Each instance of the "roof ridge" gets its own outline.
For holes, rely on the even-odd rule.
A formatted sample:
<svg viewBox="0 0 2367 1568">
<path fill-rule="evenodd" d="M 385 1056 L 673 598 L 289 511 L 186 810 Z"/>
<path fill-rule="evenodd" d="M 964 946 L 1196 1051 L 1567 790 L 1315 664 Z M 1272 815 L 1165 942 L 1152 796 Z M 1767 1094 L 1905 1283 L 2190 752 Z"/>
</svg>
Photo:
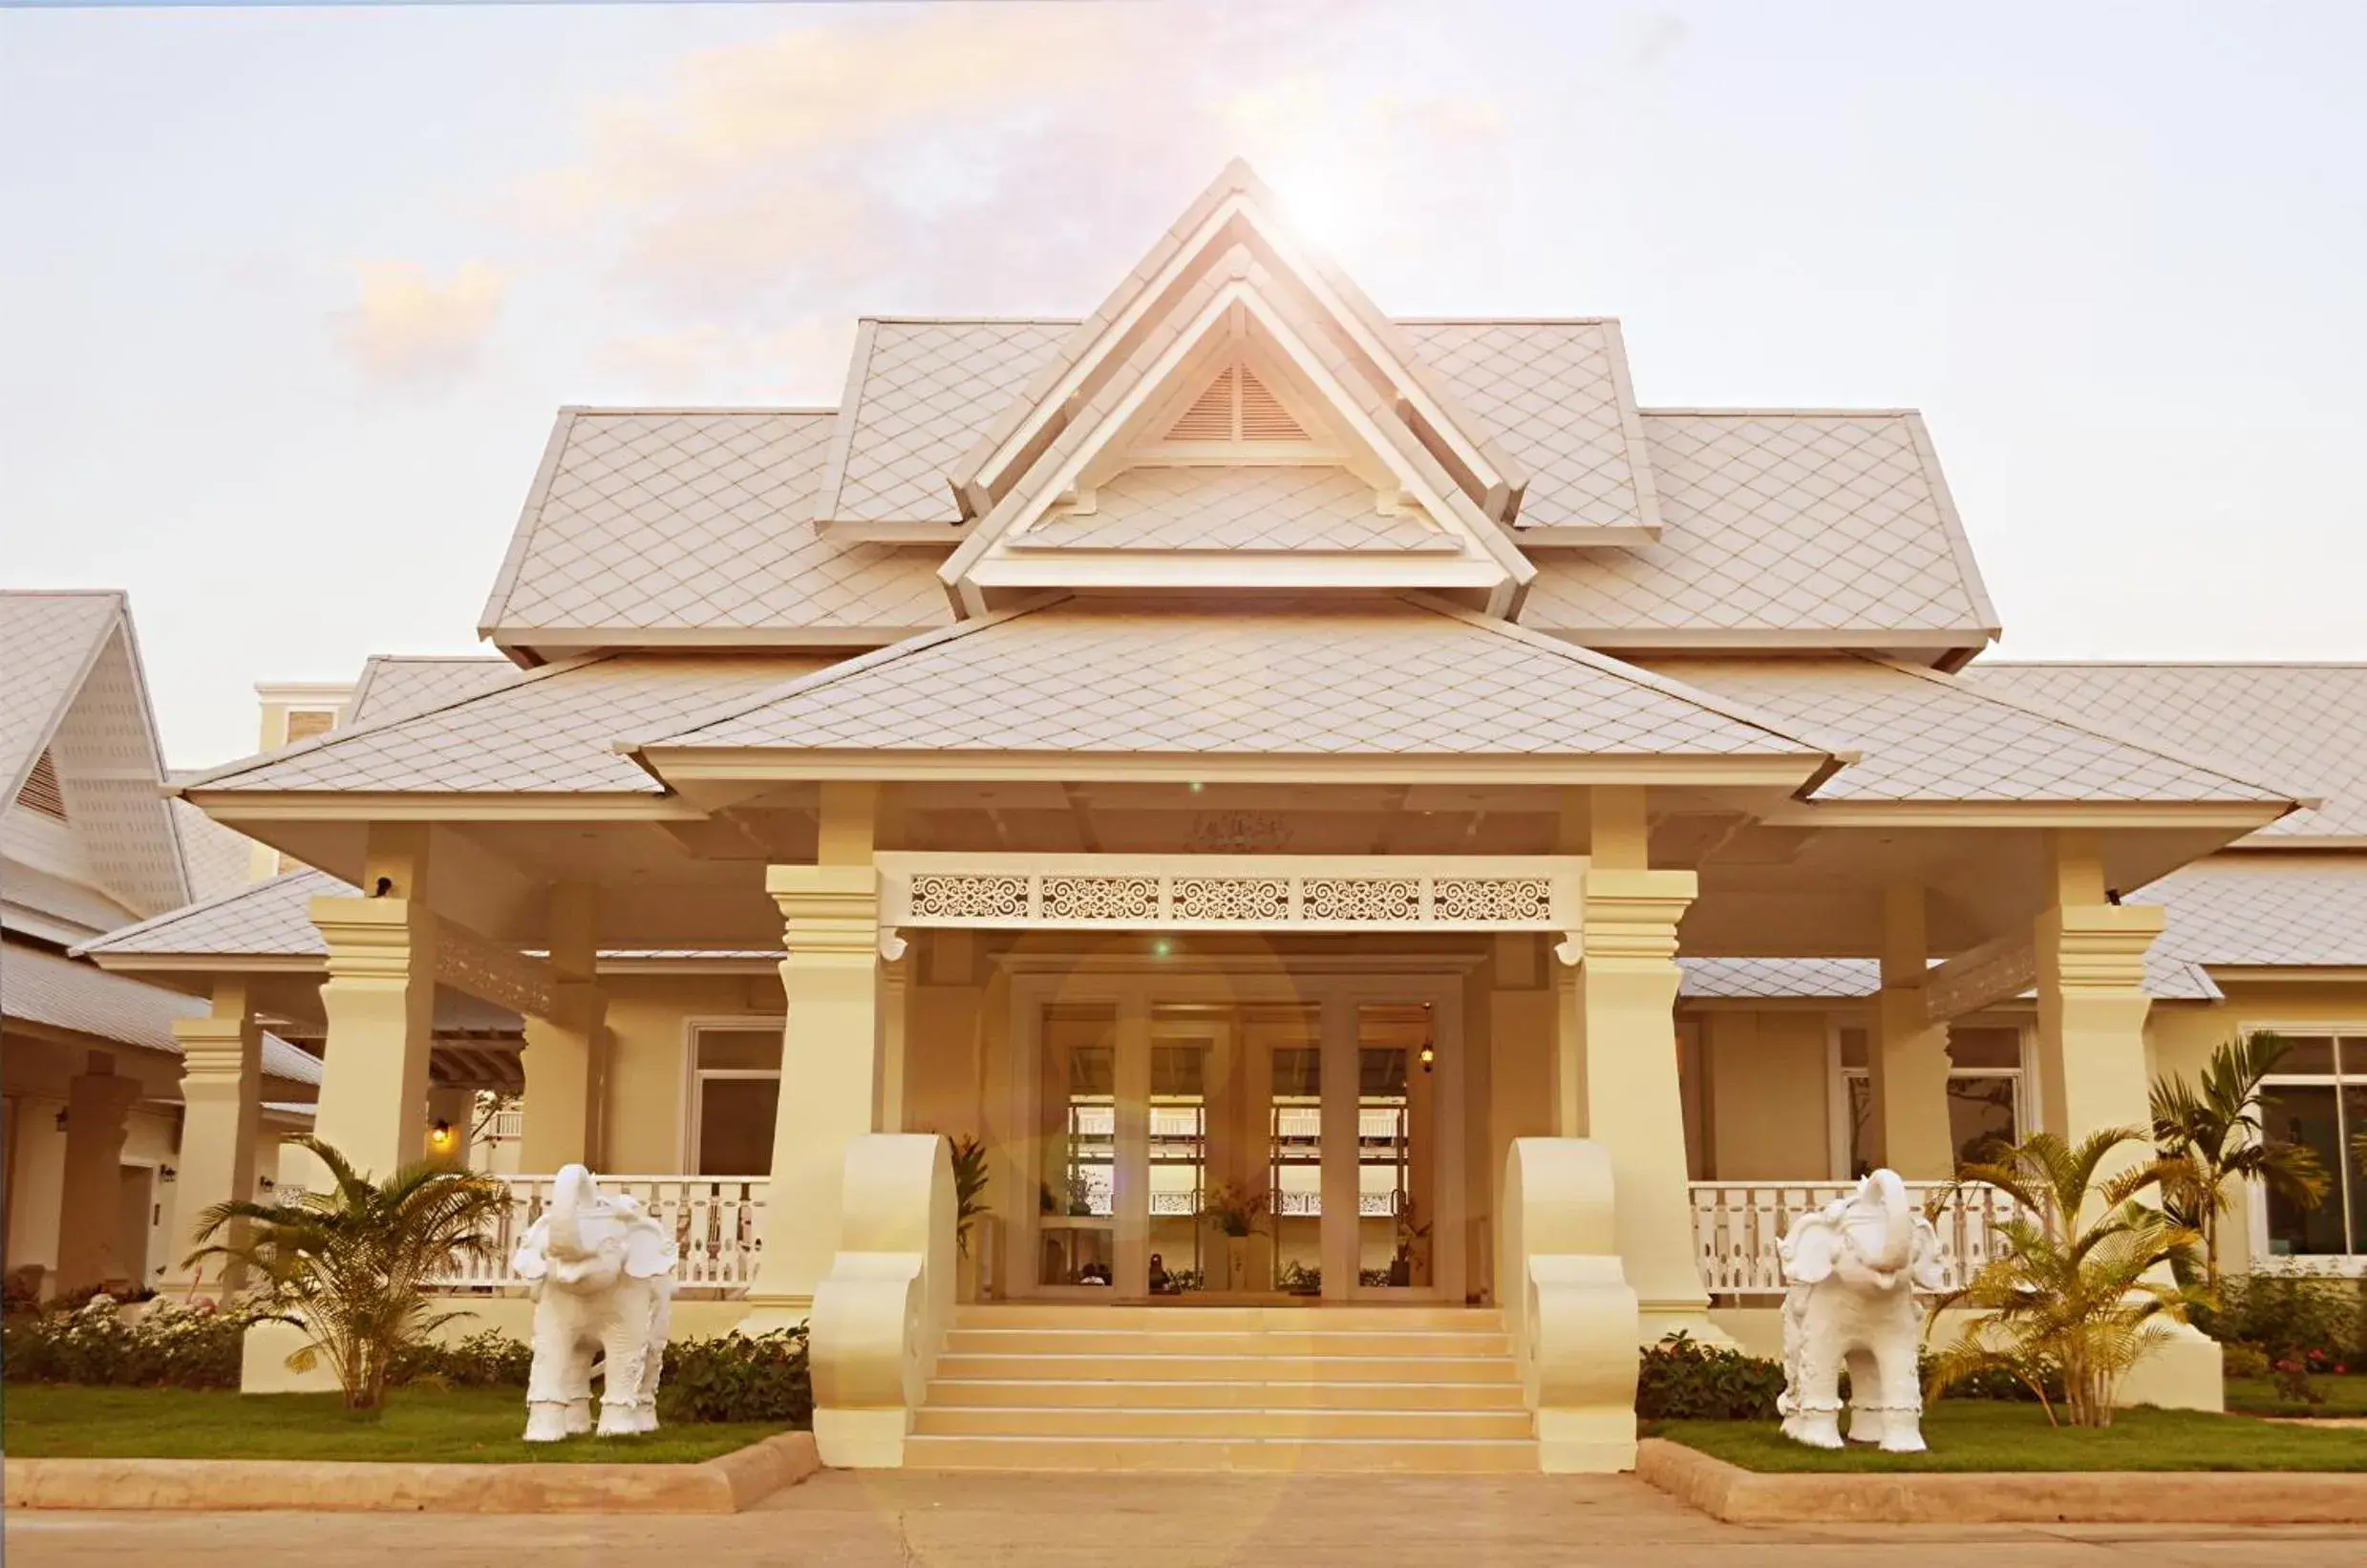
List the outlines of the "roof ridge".
<svg viewBox="0 0 2367 1568">
<path fill-rule="evenodd" d="M 683 735 L 879 667 L 957 639 L 1025 616 L 1077 597 L 1067 590 L 1055 590 L 984 616 L 969 618 L 832 665 L 750 695 L 720 704 L 678 723 L 661 734 L 629 736 L 611 743 L 610 751 L 631 758 L 657 776 L 640 757 L 641 751 Z M 661 787 L 672 789 L 659 777 Z"/>
<path fill-rule="evenodd" d="M 68 950 L 70 957 L 81 957 L 96 951 L 110 950 L 117 942 L 161 929 L 181 921 L 209 913 L 295 879 L 317 877 L 348 886 L 331 874 L 307 865 L 262 880 L 249 882 L 188 903 L 102 934 Z"/>
<path fill-rule="evenodd" d="M 0 588 L 0 599 L 26 599 L 113 598 L 128 605 L 129 591 L 121 588 Z"/>
<path fill-rule="evenodd" d="M 320 735 L 229 762 L 167 786 L 164 794 L 176 795 L 300 755 L 307 755 L 346 742 L 373 736 L 390 729 L 475 702 L 514 692 L 536 681 L 624 656 L 619 650 L 594 652 L 579 658 L 559 660 L 522 671 L 519 680 L 480 691 L 465 692 L 423 708 L 398 710 L 381 718 L 349 728 L 332 730 Z"/>
<path fill-rule="evenodd" d="M 1906 662 L 1855 650 L 1847 656 L 1894 669 L 1954 690 L 1969 690 L 1980 698 L 2066 726 L 2074 730 L 2213 774 L 2219 778 L 2265 793 L 2271 799 L 2285 801 L 2292 805 L 2315 809 L 2321 801 L 2291 794 L 2284 787 L 2235 773 L 2223 763 L 2095 723 L 2094 719 L 2056 709 L 2045 702 L 1981 687 L 1978 682 Z"/>
</svg>

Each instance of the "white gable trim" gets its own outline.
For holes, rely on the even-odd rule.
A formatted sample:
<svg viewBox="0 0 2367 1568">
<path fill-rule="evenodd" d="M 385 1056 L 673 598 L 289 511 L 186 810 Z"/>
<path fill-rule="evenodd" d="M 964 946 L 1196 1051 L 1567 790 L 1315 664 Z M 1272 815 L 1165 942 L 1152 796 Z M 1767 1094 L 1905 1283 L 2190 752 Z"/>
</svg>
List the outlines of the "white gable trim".
<svg viewBox="0 0 2367 1568">
<path fill-rule="evenodd" d="M 1033 389 L 1019 419 L 989 436 L 949 478 L 966 516 L 991 516 L 995 486 L 1026 456 L 1056 437 L 1053 421 L 1072 416 L 1085 389 L 1164 298 L 1236 220 L 1247 222 L 1368 361 L 1378 370 L 1418 424 L 1428 429 L 1481 489 L 1480 509 L 1491 521 L 1507 522 L 1515 514 L 1527 478 L 1477 430 L 1471 417 L 1426 375 L 1386 319 L 1347 279 L 1298 243 L 1273 211 L 1269 194 L 1247 164 L 1236 159 L 1202 199 L 1214 203 L 1181 237 L 1172 229 L 1093 320 L 1091 339 L 1070 356 L 1049 385 Z"/>
<path fill-rule="evenodd" d="M 986 607 L 978 587 L 1013 584 L 1055 552 L 1037 552 L 1027 568 L 1007 565 L 981 578 L 976 570 L 986 560 L 1012 561 L 1003 548 L 1006 539 L 1033 524 L 1064 494 L 1071 492 L 1095 459 L 1129 436 L 1146 414 L 1162 407 L 1172 388 L 1212 339 L 1226 334 L 1228 314 L 1237 307 L 1261 326 L 1290 369 L 1326 401 L 1318 416 L 1362 446 L 1443 530 L 1464 542 L 1463 560 L 1492 562 L 1485 584 L 1426 577 L 1441 586 L 1486 586 L 1494 611 L 1511 614 L 1518 590 L 1534 578 L 1535 568 L 1493 521 L 1480 513 L 1457 485 L 1437 482 L 1393 440 L 1262 291 L 1246 254 L 1232 259 L 1237 269 L 1073 444 L 1049 473 L 1033 474 L 978 524 L 939 572 L 964 613 L 978 614 Z M 1174 581 L 1169 569 L 1176 558 L 1162 552 L 1146 552 L 1123 570 L 1138 584 L 1151 588 Z"/>
</svg>

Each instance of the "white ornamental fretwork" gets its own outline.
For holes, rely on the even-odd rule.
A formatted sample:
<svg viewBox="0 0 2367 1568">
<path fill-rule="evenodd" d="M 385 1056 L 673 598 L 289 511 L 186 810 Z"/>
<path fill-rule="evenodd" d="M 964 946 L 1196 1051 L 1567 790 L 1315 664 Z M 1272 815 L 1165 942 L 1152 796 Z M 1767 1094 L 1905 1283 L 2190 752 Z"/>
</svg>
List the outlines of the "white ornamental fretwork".
<svg viewBox="0 0 2367 1568">
<path fill-rule="evenodd" d="M 1303 901 L 1306 918 L 1311 921 L 1354 922 L 1401 922 L 1417 920 L 1420 914 L 1420 882 L 1415 878 L 1308 878 L 1304 883 Z"/>
<path fill-rule="evenodd" d="M 917 874 L 910 879 L 910 914 L 918 918 L 1023 921 L 1028 912 L 1028 879 L 1022 875 L 997 875 Z"/>
<path fill-rule="evenodd" d="M 1046 919 L 1060 921 L 1148 922 L 1158 914 L 1158 879 L 1148 876 L 1048 876 L 1042 879 L 1042 913 Z"/>
<path fill-rule="evenodd" d="M 1551 885 L 1546 878 L 1440 878 L 1434 882 L 1436 917 L 1445 921 L 1483 922 L 1546 921 L 1551 916 Z"/>
<path fill-rule="evenodd" d="M 1184 877 L 1173 882 L 1173 917 L 1190 921 L 1278 923 L 1287 918 L 1289 907 L 1289 880 L 1282 878 Z"/>
</svg>

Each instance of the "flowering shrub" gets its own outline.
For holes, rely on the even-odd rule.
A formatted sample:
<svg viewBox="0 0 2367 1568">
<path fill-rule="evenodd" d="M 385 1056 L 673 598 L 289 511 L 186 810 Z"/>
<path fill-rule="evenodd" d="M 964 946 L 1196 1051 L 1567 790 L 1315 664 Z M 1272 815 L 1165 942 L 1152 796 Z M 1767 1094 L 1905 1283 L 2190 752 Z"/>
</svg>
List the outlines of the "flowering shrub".
<svg viewBox="0 0 2367 1568">
<path fill-rule="evenodd" d="M 11 1316 L 0 1330 L 0 1360 L 8 1381 L 230 1389 L 239 1387 L 245 1330 L 255 1320 L 251 1309 L 238 1304 L 221 1308 L 209 1301 L 160 1301 L 135 1323 L 125 1323 L 115 1299 L 100 1293 L 75 1308 Z"/>
<path fill-rule="evenodd" d="M 1782 1365 L 1729 1348 L 1705 1346 L 1680 1331 L 1665 1338 L 1641 1353 L 1635 1412 L 1642 1419 L 1775 1420 L 1777 1399 L 1786 1384 Z"/>
</svg>

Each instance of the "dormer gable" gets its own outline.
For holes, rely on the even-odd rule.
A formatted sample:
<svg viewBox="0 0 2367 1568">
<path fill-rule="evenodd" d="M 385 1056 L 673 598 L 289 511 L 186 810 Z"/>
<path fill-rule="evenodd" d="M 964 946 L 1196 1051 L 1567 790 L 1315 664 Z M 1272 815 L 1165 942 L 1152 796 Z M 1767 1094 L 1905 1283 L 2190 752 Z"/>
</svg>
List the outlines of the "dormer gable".
<svg viewBox="0 0 2367 1568">
<path fill-rule="evenodd" d="M 1243 244 L 1211 265 L 1071 415 L 972 529 L 940 572 L 961 614 L 980 613 L 1017 592 L 1055 587 L 1162 592 L 1277 589 L 1430 589 L 1501 615 L 1512 613 L 1535 567 L 1398 418 L 1394 406 L 1323 328 L 1313 301 Z M 1126 500 L 1141 526 L 1130 529 L 1102 510 L 1104 492 Z M 1077 526 L 1099 514 L 1103 526 Z"/>
<path fill-rule="evenodd" d="M 1353 282 L 1288 228 L 1270 193 L 1246 162 L 1235 159 L 1069 341 L 949 477 L 964 519 L 973 520 L 988 516 L 1139 349 L 1170 331 L 1176 309 L 1226 258 L 1244 251 L 1301 299 L 1310 330 L 1319 335 L 1408 441 L 1419 444 L 1483 517 L 1503 525 L 1515 518 L 1526 477 L 1440 380 L 1423 368 L 1405 336 Z"/>
</svg>

